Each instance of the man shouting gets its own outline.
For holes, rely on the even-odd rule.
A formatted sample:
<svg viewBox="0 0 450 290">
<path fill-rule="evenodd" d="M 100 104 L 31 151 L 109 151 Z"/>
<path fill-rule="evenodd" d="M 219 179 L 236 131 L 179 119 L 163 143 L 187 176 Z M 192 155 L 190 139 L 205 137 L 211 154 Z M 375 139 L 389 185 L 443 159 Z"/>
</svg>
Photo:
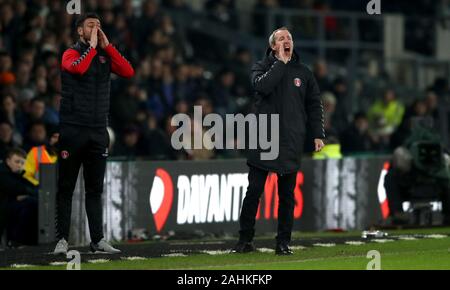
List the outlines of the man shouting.
<svg viewBox="0 0 450 290">
<path fill-rule="evenodd" d="M 314 142 L 316 151 L 320 151 L 324 145 L 323 112 L 318 85 L 311 71 L 301 62 L 298 54 L 294 49 L 293 39 L 287 28 L 283 27 L 276 30 L 269 37 L 269 47 L 265 56 L 262 60 L 255 63 L 252 69 L 252 82 L 255 93 L 255 114 L 279 115 L 279 153 L 277 158 L 272 160 L 265 160 L 261 157 L 262 149 L 251 150 L 247 162 L 250 168 L 248 176 L 249 183 L 240 216 L 240 223 L 239 240 L 232 252 L 242 253 L 255 251 L 252 241 L 255 233 L 255 219 L 259 205 L 260 197 L 264 190 L 265 183 L 269 172 L 277 172 L 279 201 L 278 214 L 278 227 L 275 251 L 276 255 L 292 255 L 289 245 L 293 226 L 295 205 L 294 194 L 297 172 L 300 167 L 300 161 L 304 141 Z M 305 140 L 307 127 L 311 130 L 314 140 Z"/>
</svg>

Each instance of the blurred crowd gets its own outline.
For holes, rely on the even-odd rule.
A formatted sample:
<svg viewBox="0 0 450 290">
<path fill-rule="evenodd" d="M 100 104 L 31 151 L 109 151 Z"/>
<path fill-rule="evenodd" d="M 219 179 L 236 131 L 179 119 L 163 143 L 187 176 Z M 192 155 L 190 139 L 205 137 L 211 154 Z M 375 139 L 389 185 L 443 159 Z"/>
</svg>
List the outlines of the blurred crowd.
<svg viewBox="0 0 450 290">
<path fill-rule="evenodd" d="M 244 46 L 224 51 L 213 44 L 215 40 L 193 33 L 184 33 L 166 10 L 190 11 L 189 1 L 177 0 L 145 0 L 136 9 L 132 0 L 114 1 L 105 0 L 93 1 L 85 0 L 83 4 L 86 11 L 95 11 L 101 16 L 103 29 L 111 41 L 132 62 L 137 74 L 131 81 L 112 78 L 111 108 L 109 133 L 111 137 L 110 151 L 112 156 L 130 159 L 143 158 L 156 160 L 230 158 L 243 156 L 240 151 L 210 151 L 206 150 L 174 151 L 169 138 L 176 128 L 171 123 L 172 115 L 179 113 L 191 114 L 194 105 L 202 106 L 203 114 L 247 113 L 250 109 L 252 92 L 249 75 L 252 62 L 262 56 L 254 56 Z M 0 159 L 4 159 L 7 148 L 19 146 L 28 151 L 36 146 L 47 144 L 58 128 L 58 113 L 61 96 L 60 59 L 63 51 L 72 45 L 75 39 L 74 23 L 76 16 L 66 13 L 65 1 L 56 0 L 1 0 L 0 5 Z M 375 101 L 368 111 L 355 114 L 349 110 L 349 91 L 346 75 L 330 79 L 325 61 L 318 60 L 313 68 L 323 94 L 328 142 L 342 144 L 342 152 L 385 152 L 401 142 L 409 129 L 408 118 L 417 115 L 429 115 L 435 118 L 438 94 L 432 90 L 425 92 L 423 98 L 411 104 L 402 104 L 393 89 L 389 89 Z M 239 22 L 236 16 L 236 0 L 209 0 L 204 2 L 204 12 L 212 19 L 232 28 L 239 28 Z M 276 7 L 292 7 L 309 8 L 321 10 L 339 6 L 336 1 L 256 0 L 255 5 L 255 29 L 264 26 L 258 24 L 259 12 Z M 216 56 L 214 64 L 203 59 L 208 55 Z"/>
</svg>

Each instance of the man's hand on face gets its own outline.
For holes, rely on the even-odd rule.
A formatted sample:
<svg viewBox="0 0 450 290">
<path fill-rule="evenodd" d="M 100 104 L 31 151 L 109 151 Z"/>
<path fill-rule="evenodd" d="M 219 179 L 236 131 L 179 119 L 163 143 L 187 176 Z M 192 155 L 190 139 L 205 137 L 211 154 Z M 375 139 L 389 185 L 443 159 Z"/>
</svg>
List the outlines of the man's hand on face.
<svg viewBox="0 0 450 290">
<path fill-rule="evenodd" d="M 91 32 L 91 37 L 89 41 L 90 46 L 94 48 L 96 48 L 98 43 L 98 27 L 94 27 Z"/>
<path fill-rule="evenodd" d="M 98 31 L 100 47 L 103 49 L 105 49 L 109 44 L 110 43 L 105 33 L 99 28 Z"/>
</svg>

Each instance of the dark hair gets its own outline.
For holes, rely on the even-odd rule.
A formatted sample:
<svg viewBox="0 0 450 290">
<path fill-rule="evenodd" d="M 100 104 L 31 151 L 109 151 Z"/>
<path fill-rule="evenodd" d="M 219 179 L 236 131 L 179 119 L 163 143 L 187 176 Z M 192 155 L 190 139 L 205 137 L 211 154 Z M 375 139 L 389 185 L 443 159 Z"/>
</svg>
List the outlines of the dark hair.
<svg viewBox="0 0 450 290">
<path fill-rule="evenodd" d="M 32 130 L 30 129 L 36 126 L 43 126 L 46 130 L 46 124 L 45 122 L 41 120 L 38 120 L 33 122 L 29 125 L 28 130 L 28 131 Z"/>
<path fill-rule="evenodd" d="M 45 104 L 45 100 L 41 97 L 33 97 L 35 98 L 31 99 L 30 104 L 33 104 L 37 102 L 41 102 Z"/>
<path fill-rule="evenodd" d="M 75 25 L 76 23 L 76 28 L 81 27 L 82 27 L 86 19 L 91 18 L 92 18 L 100 20 L 100 16 L 99 18 L 98 14 L 91 12 L 83 14 L 77 18 Z"/>
<path fill-rule="evenodd" d="M 5 160 L 10 158 L 15 155 L 19 156 L 23 158 L 26 158 L 26 152 L 21 148 L 17 147 L 13 147 L 13 148 L 8 149 L 7 154 L 6 152 Z"/>
</svg>

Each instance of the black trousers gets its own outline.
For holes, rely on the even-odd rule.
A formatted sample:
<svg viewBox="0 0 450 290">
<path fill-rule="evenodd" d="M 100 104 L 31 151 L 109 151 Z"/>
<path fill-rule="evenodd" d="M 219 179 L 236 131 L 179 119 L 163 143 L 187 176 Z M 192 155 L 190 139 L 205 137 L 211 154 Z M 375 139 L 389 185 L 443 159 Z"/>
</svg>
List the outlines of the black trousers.
<svg viewBox="0 0 450 290">
<path fill-rule="evenodd" d="M 91 239 L 95 244 L 103 238 L 103 224 L 102 197 L 106 164 L 106 160 L 108 155 L 109 137 L 106 128 L 90 128 L 63 124 L 60 129 L 60 135 L 58 145 L 59 154 L 58 159 L 58 182 L 56 218 L 56 224 L 57 238 L 69 239 L 72 203 L 72 198 L 81 165 L 83 165 L 83 174 L 85 185 L 85 204 Z"/>
<path fill-rule="evenodd" d="M 255 233 L 255 221 L 261 195 L 263 192 L 268 172 L 258 168 L 251 166 L 248 176 L 249 183 L 241 211 L 240 218 L 240 241 L 247 242 L 252 241 Z M 278 243 L 289 243 L 291 240 L 291 234 L 293 225 L 295 204 L 294 193 L 297 172 L 286 174 L 282 175 L 278 174 L 278 193 L 279 197 L 278 216 L 278 226 L 276 239 Z"/>
</svg>

